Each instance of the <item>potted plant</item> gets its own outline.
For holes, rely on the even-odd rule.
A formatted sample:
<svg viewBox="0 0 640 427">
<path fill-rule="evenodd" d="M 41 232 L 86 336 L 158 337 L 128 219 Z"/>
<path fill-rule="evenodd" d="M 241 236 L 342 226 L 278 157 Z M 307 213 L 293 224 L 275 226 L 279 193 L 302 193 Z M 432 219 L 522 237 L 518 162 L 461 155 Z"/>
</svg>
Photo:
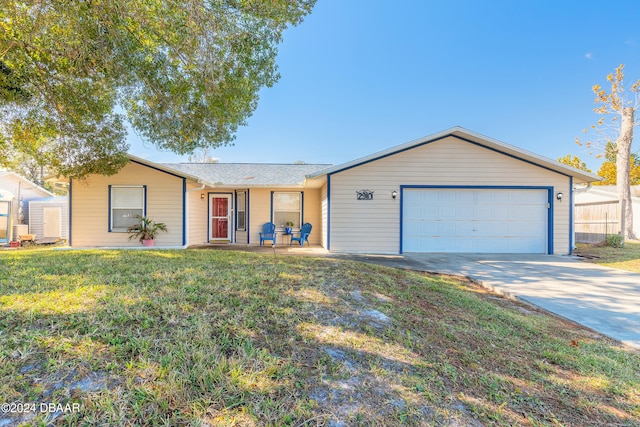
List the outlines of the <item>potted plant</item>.
<svg viewBox="0 0 640 427">
<path fill-rule="evenodd" d="M 285 234 L 289 235 L 292 234 L 292 228 L 294 224 L 292 221 L 288 221 L 284 224 L 286 225 L 285 230 Z"/>
<path fill-rule="evenodd" d="M 137 215 L 138 223 L 127 228 L 127 232 L 130 233 L 129 240 L 135 238 L 139 239 L 143 246 L 154 246 L 154 241 L 157 234 L 161 231 L 168 232 L 167 227 L 165 223 L 158 223 L 148 218 Z"/>
</svg>

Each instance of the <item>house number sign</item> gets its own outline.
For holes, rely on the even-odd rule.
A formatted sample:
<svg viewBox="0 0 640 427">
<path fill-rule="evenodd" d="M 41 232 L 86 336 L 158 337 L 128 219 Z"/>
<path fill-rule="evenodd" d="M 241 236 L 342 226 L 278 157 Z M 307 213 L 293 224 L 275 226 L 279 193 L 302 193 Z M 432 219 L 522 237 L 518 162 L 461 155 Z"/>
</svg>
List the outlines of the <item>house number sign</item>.
<svg viewBox="0 0 640 427">
<path fill-rule="evenodd" d="M 372 200 L 374 191 L 368 190 L 356 190 L 357 198 L 357 200 Z"/>
</svg>

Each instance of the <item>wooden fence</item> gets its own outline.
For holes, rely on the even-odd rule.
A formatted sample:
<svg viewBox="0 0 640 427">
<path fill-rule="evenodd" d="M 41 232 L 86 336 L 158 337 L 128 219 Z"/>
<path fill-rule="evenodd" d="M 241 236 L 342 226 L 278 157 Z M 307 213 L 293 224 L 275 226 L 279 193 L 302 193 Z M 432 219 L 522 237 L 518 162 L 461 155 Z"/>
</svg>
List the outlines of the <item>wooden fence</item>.
<svg viewBox="0 0 640 427">
<path fill-rule="evenodd" d="M 607 235 L 618 234 L 621 232 L 621 216 L 620 201 L 611 201 L 576 203 L 574 214 L 575 238 L 577 243 L 599 243 L 606 240 Z"/>
</svg>

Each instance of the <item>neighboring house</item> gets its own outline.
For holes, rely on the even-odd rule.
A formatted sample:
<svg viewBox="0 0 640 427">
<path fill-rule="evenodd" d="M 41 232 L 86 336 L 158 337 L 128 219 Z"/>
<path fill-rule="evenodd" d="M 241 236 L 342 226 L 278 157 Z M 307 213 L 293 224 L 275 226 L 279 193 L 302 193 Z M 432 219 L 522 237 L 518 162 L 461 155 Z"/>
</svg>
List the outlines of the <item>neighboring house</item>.
<svg viewBox="0 0 640 427">
<path fill-rule="evenodd" d="M 169 232 L 158 235 L 156 246 L 183 247 L 205 243 L 226 242 L 241 244 L 258 244 L 262 225 L 272 220 L 280 231 L 287 221 L 294 221 L 294 230 L 307 221 L 313 224 L 310 242 L 337 252 L 397 253 L 420 252 L 569 253 L 572 231 L 572 188 L 574 184 L 598 181 L 597 176 L 457 127 L 340 165 L 210 164 L 158 164 L 133 156 L 130 163 L 114 176 L 91 176 L 84 180 L 70 182 L 70 244 L 75 247 L 100 246 L 138 246 L 138 242 L 128 240 L 126 227 L 136 215 L 144 215 L 167 224 Z M 279 237 L 278 244 L 288 244 L 287 238 Z"/>
<path fill-rule="evenodd" d="M 575 194 L 575 204 L 580 206 L 586 218 L 576 218 L 577 223 L 581 219 L 587 222 L 604 222 L 603 212 L 610 212 L 612 217 L 607 219 L 615 224 L 615 232 L 619 231 L 619 225 L 618 223 L 620 212 L 618 205 L 619 200 L 616 185 L 599 185 L 592 187 L 585 191 L 577 191 Z M 637 237 L 640 233 L 640 185 L 631 186 L 632 203 L 634 216 L 633 224 L 633 230 Z M 607 234 L 616 234 L 611 232 L 606 232 L 601 224 L 600 228 L 592 226 L 596 231 L 601 231 L 603 240 Z M 584 227 L 584 224 L 580 224 L 577 228 Z"/>
<path fill-rule="evenodd" d="M 14 172 L 4 171 L 0 171 L 0 189 L 4 189 L 12 193 L 14 197 L 11 209 L 11 222 L 13 226 L 20 225 L 27 225 L 30 221 L 29 205 L 31 201 L 43 198 L 53 197 L 54 195 L 45 189 Z M 20 230 L 21 233 L 25 230 Z"/>
</svg>

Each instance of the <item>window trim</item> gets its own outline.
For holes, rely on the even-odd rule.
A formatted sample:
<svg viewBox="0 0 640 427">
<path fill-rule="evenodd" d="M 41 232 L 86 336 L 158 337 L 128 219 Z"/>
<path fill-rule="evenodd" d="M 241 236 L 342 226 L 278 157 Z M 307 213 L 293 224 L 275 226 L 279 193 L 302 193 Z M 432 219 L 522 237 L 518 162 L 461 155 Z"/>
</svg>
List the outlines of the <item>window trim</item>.
<svg viewBox="0 0 640 427">
<path fill-rule="evenodd" d="M 247 231 L 247 190 L 236 191 L 235 210 L 235 219 L 236 231 L 240 231 L 244 232 Z M 241 229 L 238 224 L 239 224 L 238 218 L 241 211 L 244 213 L 244 225 Z M 242 198 L 244 202 L 244 209 L 240 209 L 238 201 Z"/>
<path fill-rule="evenodd" d="M 128 229 L 124 228 L 113 228 L 113 213 L 112 192 L 114 188 L 141 188 L 143 191 L 143 196 L 142 217 L 147 215 L 147 185 L 108 185 L 108 232 L 119 233 L 126 233 Z"/>
<path fill-rule="evenodd" d="M 300 194 L 300 228 L 304 223 L 304 191 L 271 191 L 271 216 L 270 221 L 274 223 L 275 212 L 274 207 L 274 194 Z M 283 228 L 276 224 L 276 231 L 283 231 Z M 299 231 L 299 228 L 294 228 L 294 230 Z"/>
</svg>

